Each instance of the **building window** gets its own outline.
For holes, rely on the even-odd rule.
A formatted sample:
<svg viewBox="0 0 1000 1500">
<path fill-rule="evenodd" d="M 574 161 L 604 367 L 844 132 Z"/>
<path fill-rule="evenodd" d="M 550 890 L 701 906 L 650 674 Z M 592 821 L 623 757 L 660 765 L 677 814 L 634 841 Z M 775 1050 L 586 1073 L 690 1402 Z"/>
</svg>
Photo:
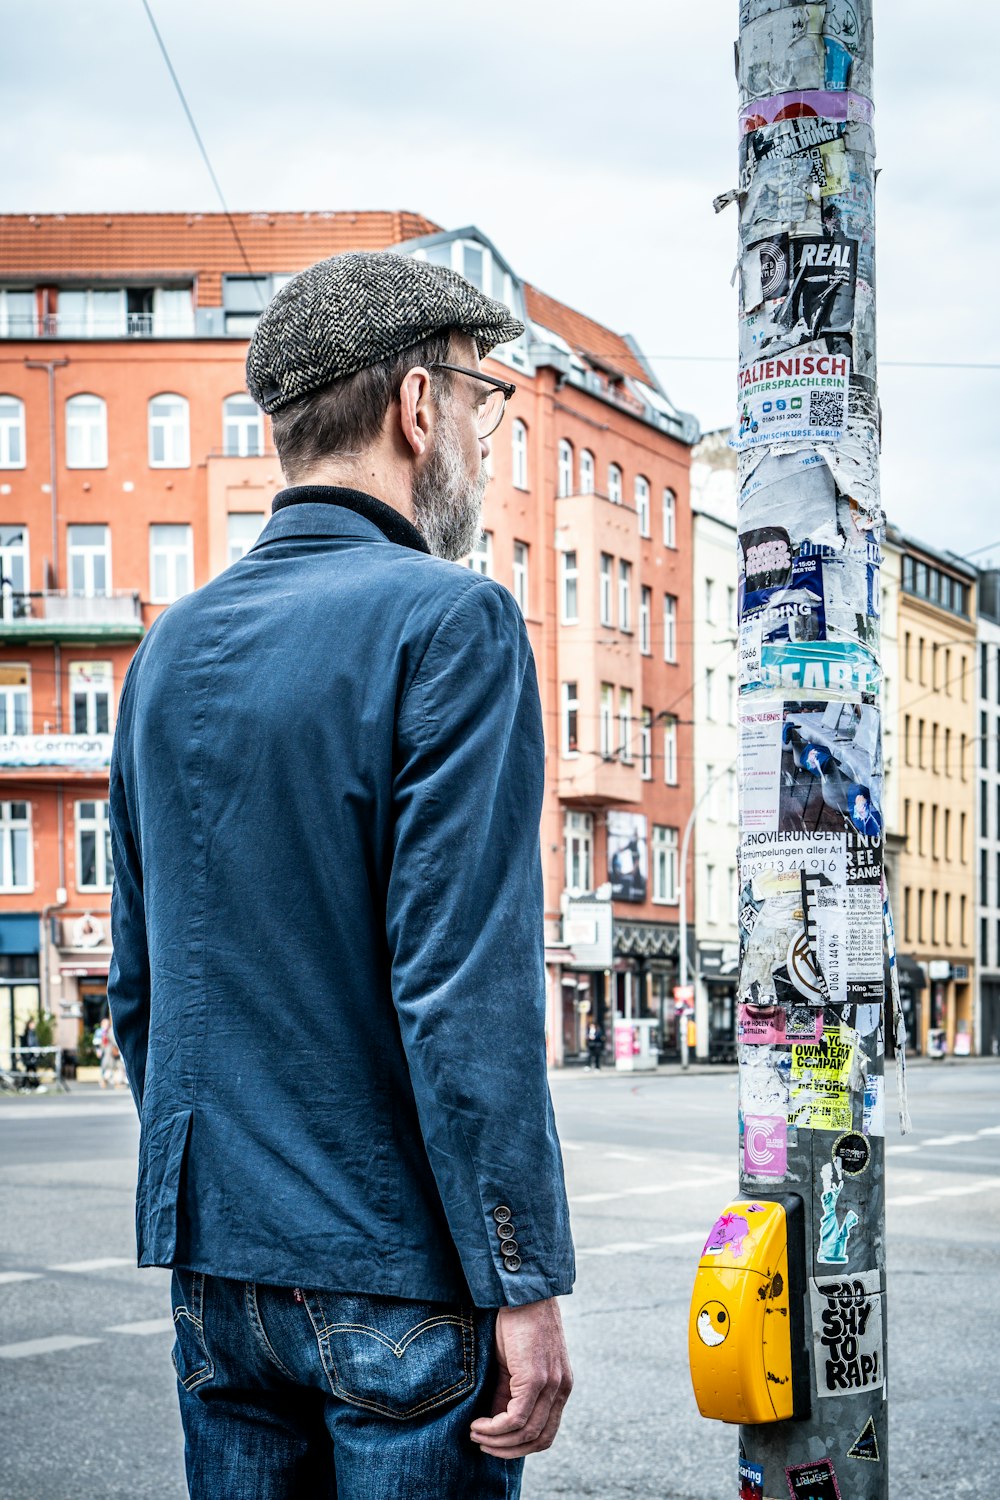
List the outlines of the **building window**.
<svg viewBox="0 0 1000 1500">
<path fill-rule="evenodd" d="M 641 772 L 643 780 L 651 780 L 653 775 L 652 764 L 652 745 L 653 737 L 651 708 L 643 706 L 642 711 L 641 738 Z"/>
<path fill-rule="evenodd" d="M 38 333 L 38 324 L 36 310 L 36 295 L 34 290 L 8 289 L 0 292 L 0 337 L 13 339 L 34 338 Z"/>
<path fill-rule="evenodd" d="M 946 807 L 943 812 L 943 856 L 946 862 L 951 860 L 951 810 Z"/>
<path fill-rule="evenodd" d="M 980 944 L 979 961 L 982 966 L 989 967 L 988 945 L 989 941 L 989 921 L 985 918 L 981 918 L 980 923 Z"/>
<path fill-rule="evenodd" d="M 676 548 L 676 494 L 670 487 L 664 489 L 662 500 L 663 522 L 663 540 L 665 548 Z"/>
<path fill-rule="evenodd" d="M 924 940 L 924 917 L 925 893 L 923 888 L 919 888 L 917 894 L 917 942 L 922 944 Z"/>
<path fill-rule="evenodd" d="M 223 451 L 225 456 L 249 457 L 262 455 L 264 451 L 264 433 L 263 414 L 254 401 L 247 395 L 235 394 L 226 398 L 223 403 Z"/>
<path fill-rule="evenodd" d="M 728 675 L 727 680 L 727 722 L 731 725 L 735 726 L 737 722 L 737 701 L 738 695 L 735 675 Z"/>
<path fill-rule="evenodd" d="M 190 591 L 193 585 L 192 529 L 188 524 L 152 524 L 150 528 L 150 569 L 151 603 L 169 603 Z"/>
<path fill-rule="evenodd" d="M 17 469 L 25 467 L 25 410 L 23 402 L 14 396 L 0 395 L 0 469 Z"/>
<path fill-rule="evenodd" d="M 704 598 L 705 618 L 709 623 L 714 623 L 715 617 L 715 598 L 714 581 L 707 577 L 704 581 Z"/>
<path fill-rule="evenodd" d="M 938 859 L 938 804 L 932 804 L 930 811 L 930 831 L 931 857 L 934 861 Z"/>
<path fill-rule="evenodd" d="M 669 663 L 676 663 L 677 659 L 676 651 L 677 643 L 676 633 L 677 625 L 677 600 L 675 596 L 668 594 L 664 594 L 664 660 Z"/>
<path fill-rule="evenodd" d="M 29 569 L 28 560 L 28 529 L 21 525 L 0 525 L 0 619 L 6 620 L 20 618 L 27 613 L 30 603 L 25 597 L 28 592 Z"/>
<path fill-rule="evenodd" d="M 616 463 L 610 463 L 608 469 L 608 498 L 612 503 L 621 504 L 623 496 L 622 475 L 622 470 Z"/>
<path fill-rule="evenodd" d="M 735 588 L 731 586 L 727 588 L 727 607 L 726 620 L 727 628 L 731 631 L 737 630 L 736 607 L 737 592 Z"/>
<path fill-rule="evenodd" d="M 988 885 L 989 871 L 989 851 L 983 847 L 980 851 L 979 892 L 979 899 L 982 906 L 990 905 Z"/>
<path fill-rule="evenodd" d="M 988 716 L 986 712 L 980 712 L 980 766 L 984 769 L 989 769 L 989 753 Z"/>
<path fill-rule="evenodd" d="M 613 559 L 609 554 L 601 553 L 600 558 L 599 600 L 600 606 L 600 624 L 607 626 L 612 625 L 612 569 Z"/>
<path fill-rule="evenodd" d="M 951 773 L 951 729 L 945 726 L 944 733 L 943 762 L 944 775 L 950 777 Z"/>
<path fill-rule="evenodd" d="M 608 760 L 613 756 L 613 686 L 602 682 L 600 689 L 600 752 L 603 759 Z"/>
<path fill-rule="evenodd" d="M 640 586 L 639 624 L 640 652 L 645 655 L 651 655 L 651 625 L 652 591 L 648 586 Z"/>
<path fill-rule="evenodd" d="M 109 815 L 109 804 L 105 801 L 82 801 L 76 803 L 76 835 L 77 885 L 79 890 L 111 890 L 113 877 Z"/>
<path fill-rule="evenodd" d="M 493 577 L 493 539 L 492 532 L 485 530 L 481 532 L 478 544 L 468 558 L 468 567 L 484 576 Z"/>
<path fill-rule="evenodd" d="M 577 683 L 574 681 L 562 683 L 562 753 L 564 757 L 576 756 L 579 750 L 578 737 L 578 726 L 579 704 L 577 693 Z"/>
<path fill-rule="evenodd" d="M 665 716 L 663 723 L 664 767 L 664 782 L 669 785 L 676 785 L 678 781 L 678 752 L 677 719 L 673 716 Z"/>
<path fill-rule="evenodd" d="M 589 450 L 583 448 L 580 455 L 580 494 L 585 495 L 593 494 L 595 490 L 595 462 L 593 453 Z"/>
<path fill-rule="evenodd" d="M 632 564 L 623 560 L 619 560 L 619 628 L 625 632 L 631 632 L 631 594 Z"/>
<path fill-rule="evenodd" d="M 27 891 L 33 888 L 31 865 L 31 828 L 29 803 L 21 801 L 0 801 L 0 891 Z"/>
<path fill-rule="evenodd" d="M 249 338 L 255 330 L 257 322 L 272 294 L 270 278 L 265 275 L 226 275 L 223 279 L 223 305 L 225 317 L 225 330 L 227 335 Z"/>
<path fill-rule="evenodd" d="M 705 795 L 705 802 L 706 816 L 709 821 L 717 821 L 716 790 L 716 769 L 714 764 L 706 764 L 705 769 L 706 780 Z"/>
<path fill-rule="evenodd" d="M 166 468 L 187 468 L 190 464 L 189 409 L 187 399 L 177 394 L 165 393 L 152 398 L 149 403 L 148 412 L 149 463 L 151 467 Z"/>
<path fill-rule="evenodd" d="M 588 813 L 565 812 L 564 819 L 565 879 L 567 889 L 572 893 L 590 891 L 593 887 L 593 815 Z"/>
<path fill-rule="evenodd" d="M 644 537 L 650 536 L 650 485 L 648 479 L 641 475 L 635 477 L 634 486 L 635 508 L 637 513 L 639 534 Z"/>
<path fill-rule="evenodd" d="M 938 891 L 935 889 L 931 891 L 931 922 L 930 941 L 932 946 L 937 946 L 938 942 Z"/>
<path fill-rule="evenodd" d="M 960 896 L 960 931 L 959 942 L 964 947 L 966 943 L 966 931 L 967 899 L 964 894 Z"/>
<path fill-rule="evenodd" d="M 29 735 L 32 723 L 30 678 L 28 666 L 2 663 L 0 667 L 0 736 Z"/>
<path fill-rule="evenodd" d="M 715 670 L 710 668 L 704 673 L 704 689 L 705 715 L 707 720 L 714 721 L 716 717 L 715 692 Z"/>
<path fill-rule="evenodd" d="M 966 845 L 967 815 L 964 811 L 960 813 L 959 836 L 959 855 L 962 864 L 967 863 Z"/>
<path fill-rule="evenodd" d="M 111 289 L 84 289 L 62 290 L 58 291 L 57 314 L 57 326 L 60 337 L 122 338 L 127 332 L 127 303 L 124 288 Z"/>
<path fill-rule="evenodd" d="M 925 721 L 919 718 L 917 725 L 917 764 L 919 768 L 924 768 L 924 733 Z"/>
<path fill-rule="evenodd" d="M 97 395 L 80 394 L 68 399 L 66 403 L 66 463 L 68 468 L 94 469 L 108 467 L 107 414 L 106 402 Z"/>
<path fill-rule="evenodd" d="M 924 844 L 924 810 L 925 804 L 920 800 L 917 807 L 917 841 L 918 853 L 921 857 L 925 853 Z"/>
<path fill-rule="evenodd" d="M 75 735 L 106 735 L 111 731 L 112 663 L 107 661 L 70 662 L 69 673 L 72 731 Z"/>
<path fill-rule="evenodd" d="M 109 527 L 103 525 L 71 525 L 68 529 L 68 553 L 70 590 L 73 595 L 79 597 L 109 596 L 111 592 L 111 560 Z"/>
<path fill-rule="evenodd" d="M 652 841 L 653 887 L 653 902 L 659 904 L 676 904 L 678 899 L 678 829 L 653 824 Z"/>
<path fill-rule="evenodd" d="M 739 816 L 737 775 L 735 768 L 731 767 L 727 773 L 727 791 L 728 821 L 735 825 L 738 824 Z"/>
<path fill-rule="evenodd" d="M 908 942 L 912 940 L 911 922 L 911 888 L 905 886 L 903 896 L 904 896 L 903 907 L 903 931 L 904 941 Z"/>
<path fill-rule="evenodd" d="M 706 921 L 711 924 L 717 923 L 716 894 L 716 870 L 713 864 L 705 864 L 705 889 Z"/>
<path fill-rule="evenodd" d="M 513 558 L 512 571 L 513 593 L 523 616 L 528 612 L 529 569 L 528 561 L 529 555 L 529 545 L 521 541 L 515 540 L 513 544 Z"/>
<path fill-rule="evenodd" d="M 629 764 L 632 762 L 631 731 L 632 717 L 632 690 L 624 688 L 619 688 L 619 749 L 621 762 Z"/>
<path fill-rule="evenodd" d="M 560 497 L 565 497 L 573 494 L 573 463 L 574 453 L 573 446 L 567 439 L 561 439 L 558 446 L 558 488 L 557 492 Z"/>
<path fill-rule="evenodd" d="M 512 423 L 511 432 L 512 454 L 512 483 L 515 488 L 522 490 L 528 490 L 528 432 L 525 423 L 520 419 L 515 419 Z"/>
<path fill-rule="evenodd" d="M 560 556 L 561 578 L 561 621 L 565 624 L 574 624 L 578 622 L 578 577 L 577 554 L 575 550 L 562 552 Z"/>
<path fill-rule="evenodd" d="M 229 513 L 227 517 L 227 537 L 228 561 L 230 565 L 240 560 L 256 542 L 266 522 L 266 515 L 261 512 L 246 512 L 244 513 Z"/>
</svg>

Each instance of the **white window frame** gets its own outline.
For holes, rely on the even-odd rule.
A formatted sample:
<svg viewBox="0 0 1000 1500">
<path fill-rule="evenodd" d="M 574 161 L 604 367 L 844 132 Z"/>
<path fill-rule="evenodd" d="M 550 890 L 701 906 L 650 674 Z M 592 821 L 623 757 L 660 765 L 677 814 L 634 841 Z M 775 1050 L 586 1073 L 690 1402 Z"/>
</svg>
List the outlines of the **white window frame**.
<svg viewBox="0 0 1000 1500">
<path fill-rule="evenodd" d="M 493 577 L 493 532 L 484 529 L 480 534 L 477 545 L 470 554 L 467 560 L 468 567 L 473 571 L 487 577 Z"/>
<path fill-rule="evenodd" d="M 737 591 L 735 587 L 731 586 L 727 586 L 726 594 L 727 598 L 727 606 L 726 621 L 727 627 L 731 632 L 735 632 L 737 625 L 736 613 L 737 595 Z"/>
<path fill-rule="evenodd" d="M 652 708 L 644 706 L 641 711 L 641 734 L 640 738 L 641 756 L 641 771 L 642 779 L 649 781 L 653 780 L 653 725 Z"/>
<path fill-rule="evenodd" d="M 526 424 L 519 418 L 515 418 L 511 425 L 512 483 L 514 488 L 524 491 L 529 490 L 528 447 L 528 430 Z"/>
<path fill-rule="evenodd" d="M 0 291 L 0 337 L 7 339 L 35 339 L 38 335 L 39 329 L 38 324 L 36 292 L 34 288 L 5 288 Z M 11 310 L 12 305 L 16 308 L 20 303 L 11 303 L 11 298 L 28 300 L 29 310 L 25 313 Z"/>
<path fill-rule="evenodd" d="M 739 816 L 737 775 L 735 767 L 730 767 L 727 772 L 727 820 L 734 825 L 738 824 Z"/>
<path fill-rule="evenodd" d="M 570 549 L 560 552 L 560 622 L 566 625 L 577 624 L 579 620 L 579 572 L 576 549 Z"/>
<path fill-rule="evenodd" d="M 677 905 L 679 900 L 679 857 L 678 828 L 654 824 L 652 831 L 653 903 L 660 905 Z"/>
<path fill-rule="evenodd" d="M 0 470 L 24 469 L 26 463 L 26 426 L 24 401 L 10 393 L 0 393 Z"/>
<path fill-rule="evenodd" d="M 635 507 L 637 514 L 639 535 L 643 537 L 650 537 L 650 482 L 644 475 L 636 475 L 634 482 L 634 489 Z"/>
<path fill-rule="evenodd" d="M 570 496 L 573 492 L 574 450 L 573 444 L 566 438 L 558 440 L 558 457 L 557 496 L 562 497 Z"/>
<path fill-rule="evenodd" d="M 227 517 L 227 552 L 229 565 L 241 560 L 256 542 L 268 520 L 265 512 L 228 512 Z M 251 523 L 258 523 L 253 538 L 249 539 L 249 533 L 252 528 L 249 524 L 243 529 L 247 535 L 237 537 L 233 532 L 241 529 L 233 526 L 233 521 L 245 521 Z"/>
<path fill-rule="evenodd" d="M 716 877 L 716 868 L 714 864 L 705 864 L 705 891 L 706 923 L 714 925 L 718 922 Z"/>
<path fill-rule="evenodd" d="M 67 527 L 67 576 L 72 597 L 110 597 L 112 590 L 112 561 L 110 528 L 104 523 L 77 523 Z M 85 530 L 98 529 L 104 534 L 101 543 L 74 540 L 73 533 Z M 95 579 L 95 564 L 98 558 L 103 559 L 105 579 L 103 588 L 97 587 Z M 73 582 L 74 564 L 77 560 L 81 564 L 83 572 L 83 588 L 77 588 Z"/>
<path fill-rule="evenodd" d="M 175 392 L 162 392 L 149 399 L 148 407 L 148 455 L 150 468 L 177 469 L 190 467 L 190 410 L 187 398 Z M 158 435 L 162 439 L 163 455 L 157 458 L 154 451 Z M 158 403 L 162 408 L 166 403 L 173 403 L 170 407 L 157 411 Z"/>
<path fill-rule="evenodd" d="M 715 706 L 715 668 L 707 668 L 704 674 L 704 699 L 705 717 L 707 721 L 714 722 L 716 718 Z"/>
<path fill-rule="evenodd" d="M 513 557 L 512 570 L 513 594 L 523 616 L 528 614 L 529 588 L 529 544 L 515 538 L 513 545 Z"/>
<path fill-rule="evenodd" d="M 193 571 L 193 529 L 189 523 L 151 523 L 149 533 L 150 602 L 168 604 L 192 591 L 194 586 Z M 166 565 L 166 591 L 157 591 L 157 563 L 161 559 Z M 173 534 L 170 539 L 155 535 L 168 530 Z"/>
<path fill-rule="evenodd" d="M 632 704 L 633 694 L 631 689 L 620 687 L 618 691 L 619 754 L 620 761 L 625 764 L 631 764 L 633 759 L 631 742 Z"/>
<path fill-rule="evenodd" d="M 611 462 L 608 467 L 608 498 L 612 503 L 620 505 L 623 500 L 623 473 L 621 468 L 618 464 Z"/>
<path fill-rule="evenodd" d="M 80 392 L 68 398 L 65 405 L 66 439 L 66 467 L 73 469 L 102 469 L 108 466 L 108 442 L 107 405 L 103 398 L 93 393 Z"/>
<path fill-rule="evenodd" d="M 31 735 L 33 726 L 32 705 L 31 669 L 28 663 L 3 661 L 0 665 L 0 670 L 6 675 L 24 674 L 24 683 L 0 681 L 0 736 Z M 24 728 L 18 728 L 18 708 Z"/>
<path fill-rule="evenodd" d="M 599 621 L 602 626 L 613 626 L 613 557 L 609 554 L 602 552 L 599 559 Z"/>
<path fill-rule="evenodd" d="M 264 454 L 265 437 L 263 414 L 249 395 L 237 392 L 225 397 L 222 404 L 223 420 L 223 455 L 229 457 L 258 457 Z"/>
<path fill-rule="evenodd" d="M 737 722 L 737 688 L 735 675 L 729 674 L 727 678 L 727 722 L 731 725 L 735 726 Z M 885 685 L 883 680 L 883 699 Z"/>
<path fill-rule="evenodd" d="M 704 601 L 705 619 L 710 623 L 715 623 L 715 600 L 714 579 L 706 577 L 704 580 Z"/>
<path fill-rule="evenodd" d="M 632 630 L 631 615 L 632 573 L 632 564 L 624 559 L 619 559 L 618 582 L 619 629 L 629 634 Z"/>
<path fill-rule="evenodd" d="M 98 798 L 88 798 L 76 801 L 74 811 L 76 865 L 76 887 L 78 891 L 104 892 L 111 891 L 113 884 L 113 867 L 111 862 L 109 802 Z M 94 865 L 95 881 L 86 884 L 83 879 L 84 867 L 82 847 L 84 833 L 94 835 L 95 850 Z M 84 806 L 94 806 L 95 812 L 90 817 L 81 813 Z"/>
<path fill-rule="evenodd" d="M 614 733 L 613 729 L 614 719 L 614 685 L 602 682 L 600 686 L 600 708 L 599 717 L 600 739 L 600 753 L 603 760 L 611 760 L 614 755 Z"/>
<path fill-rule="evenodd" d="M 584 812 L 566 811 L 564 815 L 564 870 L 565 888 L 571 892 L 585 892 L 593 889 L 593 839 L 593 814 Z M 574 874 L 583 878 L 574 880 Z"/>
<path fill-rule="evenodd" d="M 589 495 L 595 493 L 595 478 L 596 470 L 594 454 L 588 449 L 584 448 L 580 451 L 579 469 L 580 495 Z"/>
<path fill-rule="evenodd" d="M 677 661 L 677 597 L 670 594 L 664 594 L 664 661 L 675 665 Z"/>
<path fill-rule="evenodd" d="M 652 652 L 651 635 L 652 588 L 641 584 L 640 589 L 639 620 L 639 641 L 641 654 L 649 656 Z"/>
<path fill-rule="evenodd" d="M 30 801 L 20 798 L 12 798 L 0 802 L 0 893 L 30 892 L 34 890 L 32 824 L 32 807 Z M 18 885 L 14 880 L 14 856 L 15 840 L 18 835 L 22 836 L 22 847 L 24 851 L 25 880 Z M 25 809 L 25 817 L 15 818 L 13 812 L 14 806 Z"/>
<path fill-rule="evenodd" d="M 577 681 L 563 681 L 561 685 L 561 749 L 562 757 L 567 759 L 579 757 L 579 706 L 578 685 Z M 571 733 L 574 720 L 576 731 L 575 735 Z"/>
<path fill-rule="evenodd" d="M 714 764 L 706 764 L 705 769 L 706 778 L 705 795 L 705 803 L 706 817 L 708 821 L 717 821 L 716 782 L 716 768 Z"/>
<path fill-rule="evenodd" d="M 111 733 L 114 725 L 113 704 L 113 666 L 110 660 L 70 661 L 68 668 L 69 702 L 71 733 L 90 736 Z M 85 722 L 83 728 L 77 728 L 77 713 L 78 699 L 82 708 Z M 99 712 L 102 702 L 105 710 L 103 717 L 104 727 L 100 727 L 102 718 Z"/>
<path fill-rule="evenodd" d="M 668 715 L 663 720 L 664 768 L 664 783 L 672 786 L 678 784 L 678 722 L 676 716 Z"/>
<path fill-rule="evenodd" d="M 59 290 L 57 300 L 57 327 L 61 338 L 98 338 L 115 339 L 125 337 L 128 330 L 126 289 L 122 288 L 65 288 Z M 74 319 L 66 310 L 67 297 L 83 297 L 82 314 Z M 108 309 L 113 307 L 112 315 L 108 317 Z"/>
<path fill-rule="evenodd" d="M 0 620 L 19 618 L 28 606 L 24 596 L 30 592 L 30 577 L 29 535 L 27 526 L 0 524 Z"/>
<path fill-rule="evenodd" d="M 676 492 L 669 486 L 664 488 L 662 500 L 663 536 L 664 547 L 676 550 L 676 523 L 677 501 Z"/>
</svg>

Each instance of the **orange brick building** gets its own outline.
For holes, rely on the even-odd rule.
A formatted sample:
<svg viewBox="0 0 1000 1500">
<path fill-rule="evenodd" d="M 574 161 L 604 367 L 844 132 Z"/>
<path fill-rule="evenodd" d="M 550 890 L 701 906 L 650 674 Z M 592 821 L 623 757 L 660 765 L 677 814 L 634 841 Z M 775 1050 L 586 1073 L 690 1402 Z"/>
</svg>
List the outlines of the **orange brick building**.
<svg viewBox="0 0 1000 1500">
<path fill-rule="evenodd" d="M 161 608 L 239 558 L 257 536 L 281 479 L 266 423 L 243 390 L 244 347 L 259 310 L 284 280 L 317 258 L 348 249 L 389 248 L 447 263 L 514 308 L 529 330 L 491 362 L 519 387 L 494 441 L 481 544 L 469 562 L 511 588 L 523 609 L 537 659 L 547 737 L 547 790 L 542 832 L 547 916 L 550 1057 L 556 1062 L 581 1050 L 588 1021 L 629 1018 L 669 1052 L 677 1031 L 670 994 L 676 977 L 679 836 L 692 805 L 691 523 L 687 472 L 697 424 L 670 405 L 635 344 L 525 284 L 478 229 L 447 232 L 407 212 L 236 215 L 241 250 L 223 214 L 0 216 L 0 1049 L 41 1009 L 53 1015 L 60 1044 L 75 1048 L 101 1016 L 109 957 L 110 859 L 107 842 L 107 771 L 118 693 L 135 644 Z"/>
</svg>

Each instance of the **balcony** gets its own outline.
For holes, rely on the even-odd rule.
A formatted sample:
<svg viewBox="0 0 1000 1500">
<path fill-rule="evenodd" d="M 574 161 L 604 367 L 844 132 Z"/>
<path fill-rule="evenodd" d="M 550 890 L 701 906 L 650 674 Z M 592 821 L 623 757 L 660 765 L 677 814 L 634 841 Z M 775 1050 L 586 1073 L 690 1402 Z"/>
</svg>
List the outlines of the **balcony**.
<svg viewBox="0 0 1000 1500">
<path fill-rule="evenodd" d="M 130 312 L 102 319 L 84 319 L 78 316 L 50 314 L 10 314 L 0 329 L 0 337 L 10 340 L 63 339 L 85 340 L 98 339 L 189 338 L 195 336 L 194 315 L 168 318 L 149 312 Z"/>
<path fill-rule="evenodd" d="M 139 640 L 144 633 L 141 602 L 138 591 L 121 591 L 106 595 L 82 596 L 63 591 L 44 591 L 18 593 L 5 586 L 0 594 L 0 643 L 8 644 Z"/>
</svg>

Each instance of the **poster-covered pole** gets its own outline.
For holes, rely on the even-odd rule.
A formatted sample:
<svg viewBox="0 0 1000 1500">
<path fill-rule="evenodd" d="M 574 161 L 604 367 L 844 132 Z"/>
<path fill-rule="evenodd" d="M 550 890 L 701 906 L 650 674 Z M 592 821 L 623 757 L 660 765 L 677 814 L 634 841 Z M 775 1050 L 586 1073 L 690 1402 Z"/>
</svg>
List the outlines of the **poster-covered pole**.
<svg viewBox="0 0 1000 1500">
<path fill-rule="evenodd" d="M 708 1238 L 698 1277 L 714 1276 L 715 1295 L 692 1309 L 692 1373 L 704 1341 L 710 1352 L 756 1336 L 738 1305 L 743 1267 L 759 1273 L 762 1333 L 765 1377 L 756 1396 L 740 1409 L 703 1411 L 740 1423 L 739 1496 L 749 1500 L 884 1500 L 888 1493 L 885 1279 L 883 923 L 891 925 L 884 893 L 880 697 L 879 579 L 884 525 L 878 478 L 879 428 L 875 351 L 874 172 L 871 0 L 742 0 L 736 65 L 740 95 L 738 188 L 715 203 L 736 202 L 739 214 L 739 378 L 734 446 L 739 450 L 740 864 L 739 1094 L 740 1202 L 730 1206 Z M 783 1337 L 787 1363 L 772 1355 Z"/>
</svg>

